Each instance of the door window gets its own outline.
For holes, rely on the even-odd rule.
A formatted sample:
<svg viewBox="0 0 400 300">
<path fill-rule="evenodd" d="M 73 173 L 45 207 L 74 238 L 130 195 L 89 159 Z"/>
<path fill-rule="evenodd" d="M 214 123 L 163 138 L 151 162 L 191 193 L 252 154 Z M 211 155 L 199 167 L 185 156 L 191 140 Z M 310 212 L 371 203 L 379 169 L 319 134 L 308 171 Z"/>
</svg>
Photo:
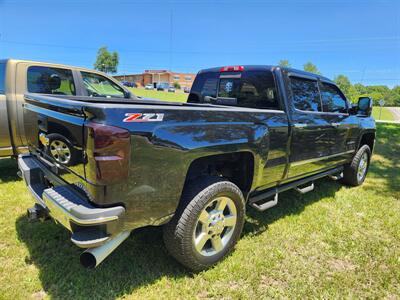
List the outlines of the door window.
<svg viewBox="0 0 400 300">
<path fill-rule="evenodd" d="M 291 87 L 293 95 L 293 100 L 295 108 L 304 111 L 321 111 L 321 104 L 317 81 L 301 78 L 295 77 L 291 77 L 290 81 L 291 83 Z"/>
<path fill-rule="evenodd" d="M 237 97 L 238 99 L 238 106 L 245 107 L 257 108 L 262 109 L 279 109 L 280 107 L 277 93 L 275 83 L 274 77 L 271 71 L 250 71 L 248 72 L 243 72 L 239 89 Z"/>
<path fill-rule="evenodd" d="M 64 95 L 76 95 L 76 91 L 72 73 L 72 71 L 68 69 L 54 68 L 50 67 L 38 66 L 32 66 L 28 68 L 27 75 L 27 86 L 28 92 L 33 93 L 49 94 Z"/>
<path fill-rule="evenodd" d="M 111 97 L 124 98 L 125 96 L 124 90 L 114 82 L 103 76 L 93 73 L 85 72 L 81 72 L 84 86 L 87 92 L 89 97 L 105 97 L 109 98 Z"/>
<path fill-rule="evenodd" d="M 320 87 L 322 103 L 323 110 L 324 112 L 347 113 L 347 101 L 346 99 L 337 87 L 333 85 L 325 83 L 321 83 Z"/>
</svg>

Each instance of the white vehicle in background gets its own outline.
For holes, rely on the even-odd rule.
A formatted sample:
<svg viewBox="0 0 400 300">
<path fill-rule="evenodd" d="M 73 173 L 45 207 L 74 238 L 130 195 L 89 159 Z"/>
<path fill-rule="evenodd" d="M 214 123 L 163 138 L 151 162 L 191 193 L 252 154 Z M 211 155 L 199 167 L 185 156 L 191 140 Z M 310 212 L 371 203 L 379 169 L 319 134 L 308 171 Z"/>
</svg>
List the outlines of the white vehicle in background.
<svg viewBox="0 0 400 300">
<path fill-rule="evenodd" d="M 153 90 L 154 88 L 153 84 L 149 84 L 151 83 L 147 84 L 146 83 L 145 90 Z"/>
</svg>

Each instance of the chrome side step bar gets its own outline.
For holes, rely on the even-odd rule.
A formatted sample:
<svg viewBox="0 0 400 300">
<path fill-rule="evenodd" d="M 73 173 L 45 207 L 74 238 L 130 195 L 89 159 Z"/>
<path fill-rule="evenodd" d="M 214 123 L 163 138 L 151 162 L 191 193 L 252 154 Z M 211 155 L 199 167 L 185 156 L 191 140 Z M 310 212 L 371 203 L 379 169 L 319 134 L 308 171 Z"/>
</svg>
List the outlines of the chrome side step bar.
<svg viewBox="0 0 400 300">
<path fill-rule="evenodd" d="M 257 204 L 256 202 L 251 203 L 250 205 L 259 211 L 264 211 L 276 205 L 277 205 L 278 201 L 278 193 L 276 193 L 273 200 L 268 201 L 261 204 Z"/>
<path fill-rule="evenodd" d="M 278 201 L 278 194 L 287 190 L 295 188 L 299 192 L 303 194 L 313 190 L 314 189 L 314 185 L 313 181 L 320 178 L 328 176 L 334 176 L 338 174 L 342 174 L 343 170 L 342 166 L 336 168 L 319 173 L 314 175 L 287 183 L 268 189 L 253 196 L 250 196 L 248 201 L 249 205 L 259 211 L 263 211 L 277 205 Z M 303 188 L 298 187 L 309 183 L 311 182 L 311 184 Z M 266 199 L 269 199 L 274 196 L 273 200 L 266 201 Z"/>
<path fill-rule="evenodd" d="M 311 185 L 308 186 L 303 188 L 297 187 L 294 189 L 298 192 L 302 194 L 308 193 L 309 192 L 313 190 L 314 190 L 314 182 L 312 182 Z"/>
<path fill-rule="evenodd" d="M 338 181 L 336 180 L 340 180 L 342 179 L 344 175 L 342 171 L 341 173 L 329 175 L 329 177 L 333 180 Z"/>
</svg>

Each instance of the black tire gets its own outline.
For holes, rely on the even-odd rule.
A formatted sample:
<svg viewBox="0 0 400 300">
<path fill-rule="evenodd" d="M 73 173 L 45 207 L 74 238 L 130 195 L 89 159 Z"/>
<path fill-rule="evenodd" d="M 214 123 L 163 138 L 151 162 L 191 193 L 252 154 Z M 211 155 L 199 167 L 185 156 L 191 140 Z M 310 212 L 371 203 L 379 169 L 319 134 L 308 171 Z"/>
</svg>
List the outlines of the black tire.
<svg viewBox="0 0 400 300">
<path fill-rule="evenodd" d="M 52 157 L 57 161 L 62 164 L 69 166 L 73 165 L 77 162 L 77 158 L 78 154 L 77 152 L 70 141 L 63 136 L 59 134 L 54 133 L 52 134 L 48 134 L 47 137 L 49 140 L 49 145 L 47 149 L 47 151 L 48 155 Z M 63 162 L 58 159 L 51 152 L 51 146 L 54 141 L 59 141 L 65 144 L 68 148 L 70 154 L 69 158 L 67 162 Z"/>
<path fill-rule="evenodd" d="M 187 184 L 182 195 L 181 202 L 174 216 L 170 222 L 164 226 L 164 242 L 169 253 L 181 264 L 194 271 L 200 271 L 209 268 L 224 258 L 234 247 L 240 237 L 243 228 L 245 215 L 245 201 L 242 192 L 236 185 L 231 182 L 219 177 L 206 177 Z M 216 199 L 220 199 L 217 197 L 228 197 L 235 205 L 237 214 L 235 227 L 232 228 L 232 233 L 229 240 L 219 253 L 209 256 L 203 256 L 195 249 L 194 242 L 194 236 L 198 223 L 201 212 Z"/>
<path fill-rule="evenodd" d="M 357 186 L 361 185 L 364 181 L 368 171 L 370 162 L 371 155 L 371 151 L 368 145 L 364 145 L 359 148 L 359 149 L 353 158 L 351 163 L 345 166 L 343 173 L 343 177 L 342 182 L 348 185 L 353 186 Z M 367 155 L 367 164 L 366 169 L 364 174 L 360 179 L 360 176 L 358 176 L 358 172 L 360 167 L 361 157 L 362 159 L 363 155 Z"/>
</svg>

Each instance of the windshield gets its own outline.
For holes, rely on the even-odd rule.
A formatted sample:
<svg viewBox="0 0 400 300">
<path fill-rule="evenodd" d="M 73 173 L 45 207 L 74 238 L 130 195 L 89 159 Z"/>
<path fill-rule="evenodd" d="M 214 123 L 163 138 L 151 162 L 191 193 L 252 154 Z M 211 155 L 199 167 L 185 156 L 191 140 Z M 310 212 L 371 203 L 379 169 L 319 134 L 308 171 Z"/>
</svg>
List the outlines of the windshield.
<svg viewBox="0 0 400 300">
<path fill-rule="evenodd" d="M 115 83 L 103 76 L 93 73 L 85 72 L 81 72 L 84 85 L 89 97 L 105 97 L 112 98 L 110 97 L 124 98 L 125 94 L 123 89 Z"/>
</svg>

